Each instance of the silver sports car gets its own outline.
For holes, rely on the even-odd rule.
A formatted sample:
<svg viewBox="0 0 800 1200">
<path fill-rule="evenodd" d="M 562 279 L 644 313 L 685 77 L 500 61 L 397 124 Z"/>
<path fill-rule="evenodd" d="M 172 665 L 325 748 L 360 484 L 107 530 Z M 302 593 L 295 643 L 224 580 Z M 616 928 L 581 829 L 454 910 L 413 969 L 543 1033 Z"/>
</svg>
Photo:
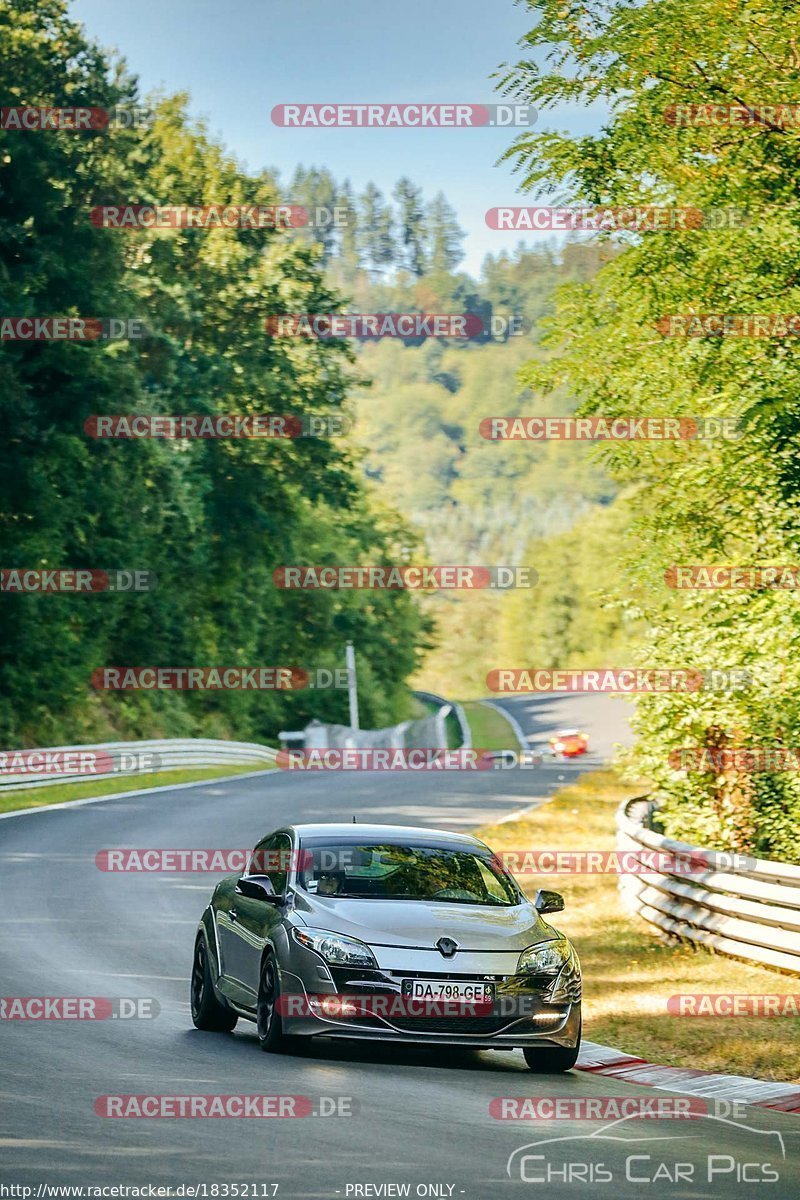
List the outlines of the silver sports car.
<svg viewBox="0 0 800 1200">
<path fill-rule="evenodd" d="M 558 1073 L 575 1065 L 581 1038 L 581 974 L 572 943 L 542 918 L 563 908 L 563 898 L 553 891 L 539 891 L 532 904 L 484 843 L 468 835 L 388 825 L 308 824 L 280 828 L 257 844 L 244 875 L 227 877 L 218 884 L 197 928 L 191 984 L 191 1008 L 194 1024 L 202 1030 L 231 1031 L 240 1016 L 255 1022 L 261 1047 L 269 1052 L 284 1048 L 296 1037 L 348 1038 L 469 1046 L 484 1049 L 522 1048 L 531 1070 Z"/>
</svg>

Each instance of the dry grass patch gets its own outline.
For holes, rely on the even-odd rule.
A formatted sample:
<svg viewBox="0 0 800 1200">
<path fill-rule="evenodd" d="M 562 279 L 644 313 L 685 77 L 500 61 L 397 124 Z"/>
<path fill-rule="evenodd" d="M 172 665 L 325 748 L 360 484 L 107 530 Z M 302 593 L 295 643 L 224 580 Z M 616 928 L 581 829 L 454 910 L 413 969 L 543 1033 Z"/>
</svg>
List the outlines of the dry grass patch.
<svg viewBox="0 0 800 1200">
<path fill-rule="evenodd" d="M 584 1036 L 654 1062 L 758 1077 L 762 1079 L 800 1082 L 800 1019 L 791 1017 L 758 1018 L 680 1017 L 667 1014 L 667 998 L 678 993 L 797 993 L 800 989 L 794 977 L 659 938 L 644 922 L 626 913 L 620 905 L 615 874 L 521 877 L 520 883 L 531 895 L 541 886 L 563 892 L 566 908 L 554 921 L 574 942 L 581 959 L 584 978 Z M 621 801 L 640 793 L 622 784 L 612 771 L 589 773 L 521 820 L 483 828 L 478 832 L 495 850 L 601 850 L 614 848 L 614 811 Z"/>
</svg>

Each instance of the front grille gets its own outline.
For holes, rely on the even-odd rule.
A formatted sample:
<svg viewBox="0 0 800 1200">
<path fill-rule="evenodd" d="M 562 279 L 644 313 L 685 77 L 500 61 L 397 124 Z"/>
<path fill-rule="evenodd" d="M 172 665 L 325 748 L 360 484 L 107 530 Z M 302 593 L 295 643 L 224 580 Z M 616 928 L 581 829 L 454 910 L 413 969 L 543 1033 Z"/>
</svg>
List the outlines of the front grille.
<svg viewBox="0 0 800 1200">
<path fill-rule="evenodd" d="M 562 1008 L 570 1000 L 560 995 L 557 1002 L 547 993 L 553 989 L 553 976 L 528 976 L 524 978 L 494 974 L 468 974 L 452 972 L 378 971 L 332 966 L 331 970 L 337 994 L 387 1000 L 387 1007 L 382 1011 L 364 1011 L 352 1016 L 326 1014 L 327 1019 L 344 1028 L 351 1025 L 387 1032 L 392 1030 L 411 1036 L 415 1034 L 451 1036 L 455 1038 L 488 1037 L 508 1031 L 530 1034 L 543 1034 L 561 1024 L 566 1015 Z M 417 1010 L 403 1014 L 397 1008 L 404 999 L 400 991 L 401 982 L 408 979 L 431 979 L 494 984 L 496 992 L 494 1008 L 487 1012 L 485 1007 L 474 1015 L 447 1013 L 447 1008 L 440 1009 L 445 1015 L 436 1015 L 436 1001 L 415 1001 L 419 1006 L 429 1002 L 433 1007 L 433 1016 Z M 555 1002 L 560 1004 L 561 1011 L 550 1011 Z M 449 1006 L 453 1001 L 439 1001 L 440 1005 Z"/>
<path fill-rule="evenodd" d="M 450 1017 L 391 1018 L 390 1024 L 403 1032 L 409 1033 L 458 1034 L 466 1036 L 480 1034 L 492 1034 L 508 1024 L 508 1020 L 497 1016 L 468 1018 Z"/>
</svg>

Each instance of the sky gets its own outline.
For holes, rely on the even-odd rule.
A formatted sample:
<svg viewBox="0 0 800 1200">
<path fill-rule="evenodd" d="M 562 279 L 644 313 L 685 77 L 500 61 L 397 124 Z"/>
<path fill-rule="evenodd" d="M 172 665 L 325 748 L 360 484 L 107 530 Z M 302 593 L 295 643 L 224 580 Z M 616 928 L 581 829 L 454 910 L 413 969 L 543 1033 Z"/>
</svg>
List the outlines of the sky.
<svg viewBox="0 0 800 1200">
<path fill-rule="evenodd" d="M 426 200 L 443 190 L 467 231 L 463 268 L 477 275 L 484 254 L 514 249 L 522 239 L 517 233 L 487 229 L 484 212 L 495 205 L 524 204 L 510 163 L 494 165 L 516 134 L 500 128 L 408 129 L 293 129 L 274 126 L 270 112 L 275 104 L 298 102 L 426 102 L 497 103 L 491 75 L 500 64 L 521 58 L 518 40 L 535 22 L 526 5 L 503 0 L 406 0 L 401 4 L 362 0 L 332 5 L 319 0 L 141 0 L 131 5 L 118 0 L 71 0 L 70 12 L 103 47 L 117 49 L 140 80 L 144 94 L 154 88 L 191 93 L 190 112 L 207 120 L 210 129 L 249 170 L 276 169 L 286 187 L 296 164 L 327 166 L 337 180 L 349 179 L 357 192 L 371 179 L 388 196 L 399 176 L 407 175 L 423 189 Z M 583 110 L 563 110 L 546 124 L 584 131 L 592 118 Z"/>
</svg>

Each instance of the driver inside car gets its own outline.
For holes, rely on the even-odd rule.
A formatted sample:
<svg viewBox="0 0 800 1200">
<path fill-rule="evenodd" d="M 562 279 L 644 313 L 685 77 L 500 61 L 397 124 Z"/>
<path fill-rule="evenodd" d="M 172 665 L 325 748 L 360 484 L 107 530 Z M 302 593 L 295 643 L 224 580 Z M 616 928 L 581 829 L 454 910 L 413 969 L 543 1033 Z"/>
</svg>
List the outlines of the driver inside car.
<svg viewBox="0 0 800 1200">
<path fill-rule="evenodd" d="M 439 900 L 458 900 L 475 901 L 480 898 L 476 893 L 458 885 L 458 878 L 448 877 L 448 873 L 444 864 L 434 861 L 433 868 L 429 881 L 429 898 Z"/>
<path fill-rule="evenodd" d="M 321 874 L 318 879 L 316 891 L 318 895 L 327 896 L 337 895 L 341 890 L 341 880 L 335 875 L 329 874 Z"/>
</svg>

